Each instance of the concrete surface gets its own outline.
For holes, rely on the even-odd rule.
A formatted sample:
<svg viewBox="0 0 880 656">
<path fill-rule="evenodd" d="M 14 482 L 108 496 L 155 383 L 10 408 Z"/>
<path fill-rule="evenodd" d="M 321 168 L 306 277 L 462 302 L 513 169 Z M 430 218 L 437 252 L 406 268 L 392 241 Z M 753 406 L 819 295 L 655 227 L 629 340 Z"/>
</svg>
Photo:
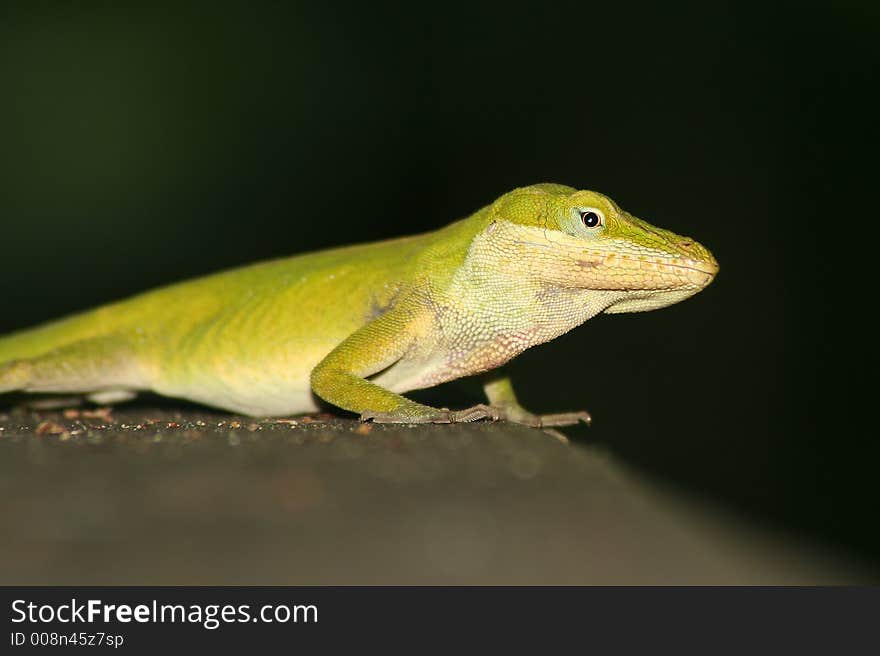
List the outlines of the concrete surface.
<svg viewBox="0 0 880 656">
<path fill-rule="evenodd" d="M 877 582 L 866 573 L 835 555 L 747 525 L 714 507 L 680 497 L 650 482 L 596 448 L 579 445 L 566 446 L 536 430 L 503 424 L 416 427 L 367 425 L 328 417 L 290 421 L 263 421 L 190 410 L 183 412 L 126 406 L 111 411 L 24 412 L 0 414 L 0 515 L 4 535 L 0 552 L 1 584 L 749 584 Z"/>
</svg>

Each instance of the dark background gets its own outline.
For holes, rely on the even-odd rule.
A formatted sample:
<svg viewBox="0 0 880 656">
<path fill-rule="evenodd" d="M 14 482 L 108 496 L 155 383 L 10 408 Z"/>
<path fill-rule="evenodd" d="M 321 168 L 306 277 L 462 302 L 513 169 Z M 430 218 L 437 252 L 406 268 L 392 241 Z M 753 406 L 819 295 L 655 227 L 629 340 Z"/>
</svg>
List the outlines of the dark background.
<svg viewBox="0 0 880 656">
<path fill-rule="evenodd" d="M 163 284 L 264 258 L 431 229 L 472 212 L 514 186 L 549 180 L 603 191 L 639 217 L 704 242 L 721 262 L 721 274 L 704 294 L 654 314 L 603 317 L 514 361 L 521 396 L 531 408 L 549 411 L 589 407 L 596 419 L 594 428 L 570 432 L 576 440 L 604 444 L 623 459 L 702 498 L 719 500 L 768 525 L 785 527 L 879 561 L 877 445 L 868 368 L 875 351 L 872 304 L 876 114 L 874 102 L 880 33 L 876 3 L 645 4 L 449 4 L 379 7 L 372 3 L 311 7 L 288 4 L 220 3 L 140 9 L 98 2 L 89 9 L 30 2 L 0 15 L 0 333 Z M 467 383 L 439 389 L 445 401 L 470 399 Z"/>
</svg>

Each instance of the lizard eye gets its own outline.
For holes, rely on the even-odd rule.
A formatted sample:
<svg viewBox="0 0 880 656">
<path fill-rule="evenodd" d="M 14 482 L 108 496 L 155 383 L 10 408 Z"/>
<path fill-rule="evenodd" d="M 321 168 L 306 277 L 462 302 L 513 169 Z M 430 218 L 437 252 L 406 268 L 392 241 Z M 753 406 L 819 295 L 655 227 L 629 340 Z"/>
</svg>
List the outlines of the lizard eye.
<svg viewBox="0 0 880 656">
<path fill-rule="evenodd" d="M 595 208 L 579 208 L 578 211 L 579 216 L 585 227 L 592 229 L 597 228 L 604 224 L 604 216 L 601 211 Z"/>
</svg>

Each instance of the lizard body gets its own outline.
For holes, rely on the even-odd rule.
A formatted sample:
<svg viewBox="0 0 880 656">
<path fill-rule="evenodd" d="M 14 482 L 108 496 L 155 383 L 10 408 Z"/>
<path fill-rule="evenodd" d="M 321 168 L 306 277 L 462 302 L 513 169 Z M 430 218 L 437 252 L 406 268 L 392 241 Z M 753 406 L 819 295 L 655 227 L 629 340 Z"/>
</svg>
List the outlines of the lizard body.
<svg viewBox="0 0 880 656">
<path fill-rule="evenodd" d="M 694 241 L 654 227 L 626 213 L 605 195 L 544 183 L 511 191 L 471 216 L 433 232 L 376 243 L 345 247 L 257 264 L 173 285 L 0 339 L 0 392 L 13 391 L 90 394 L 99 400 L 123 397 L 143 389 L 254 416 L 284 416 L 316 411 L 318 398 L 372 420 L 397 422 L 458 421 L 505 418 L 533 425 L 562 425 L 589 418 L 584 412 L 540 417 L 521 409 L 508 380 L 502 376 L 488 377 L 485 388 L 491 404 L 455 412 L 428 407 L 401 396 L 405 392 L 496 369 L 527 348 L 551 340 L 601 312 L 641 311 L 662 307 L 689 297 L 709 284 L 719 268 L 709 251 Z"/>
</svg>

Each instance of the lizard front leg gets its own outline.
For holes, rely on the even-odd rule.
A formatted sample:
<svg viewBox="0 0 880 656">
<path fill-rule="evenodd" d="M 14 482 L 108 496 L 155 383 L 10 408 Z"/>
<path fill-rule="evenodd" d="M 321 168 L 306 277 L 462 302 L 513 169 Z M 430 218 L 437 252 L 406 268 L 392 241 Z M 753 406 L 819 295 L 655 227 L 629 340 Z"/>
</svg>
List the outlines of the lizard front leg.
<svg viewBox="0 0 880 656">
<path fill-rule="evenodd" d="M 580 411 L 540 415 L 533 414 L 521 406 L 515 394 L 510 378 L 501 371 L 493 371 L 485 375 L 483 388 L 490 405 L 497 410 L 500 417 L 508 421 L 538 428 L 543 428 L 575 425 L 582 422 L 589 425 L 592 421 L 589 413 L 585 411 Z"/>
<path fill-rule="evenodd" d="M 501 417 L 494 408 L 483 404 L 459 411 L 435 408 L 415 402 L 369 381 L 367 377 L 385 369 L 401 359 L 414 341 L 410 335 L 414 322 L 414 314 L 404 306 L 393 309 L 362 327 L 343 341 L 320 362 L 311 373 L 311 385 L 314 392 L 327 402 L 360 415 L 361 420 L 382 423 L 448 423 L 469 422 L 484 419 L 496 420 Z"/>
</svg>

